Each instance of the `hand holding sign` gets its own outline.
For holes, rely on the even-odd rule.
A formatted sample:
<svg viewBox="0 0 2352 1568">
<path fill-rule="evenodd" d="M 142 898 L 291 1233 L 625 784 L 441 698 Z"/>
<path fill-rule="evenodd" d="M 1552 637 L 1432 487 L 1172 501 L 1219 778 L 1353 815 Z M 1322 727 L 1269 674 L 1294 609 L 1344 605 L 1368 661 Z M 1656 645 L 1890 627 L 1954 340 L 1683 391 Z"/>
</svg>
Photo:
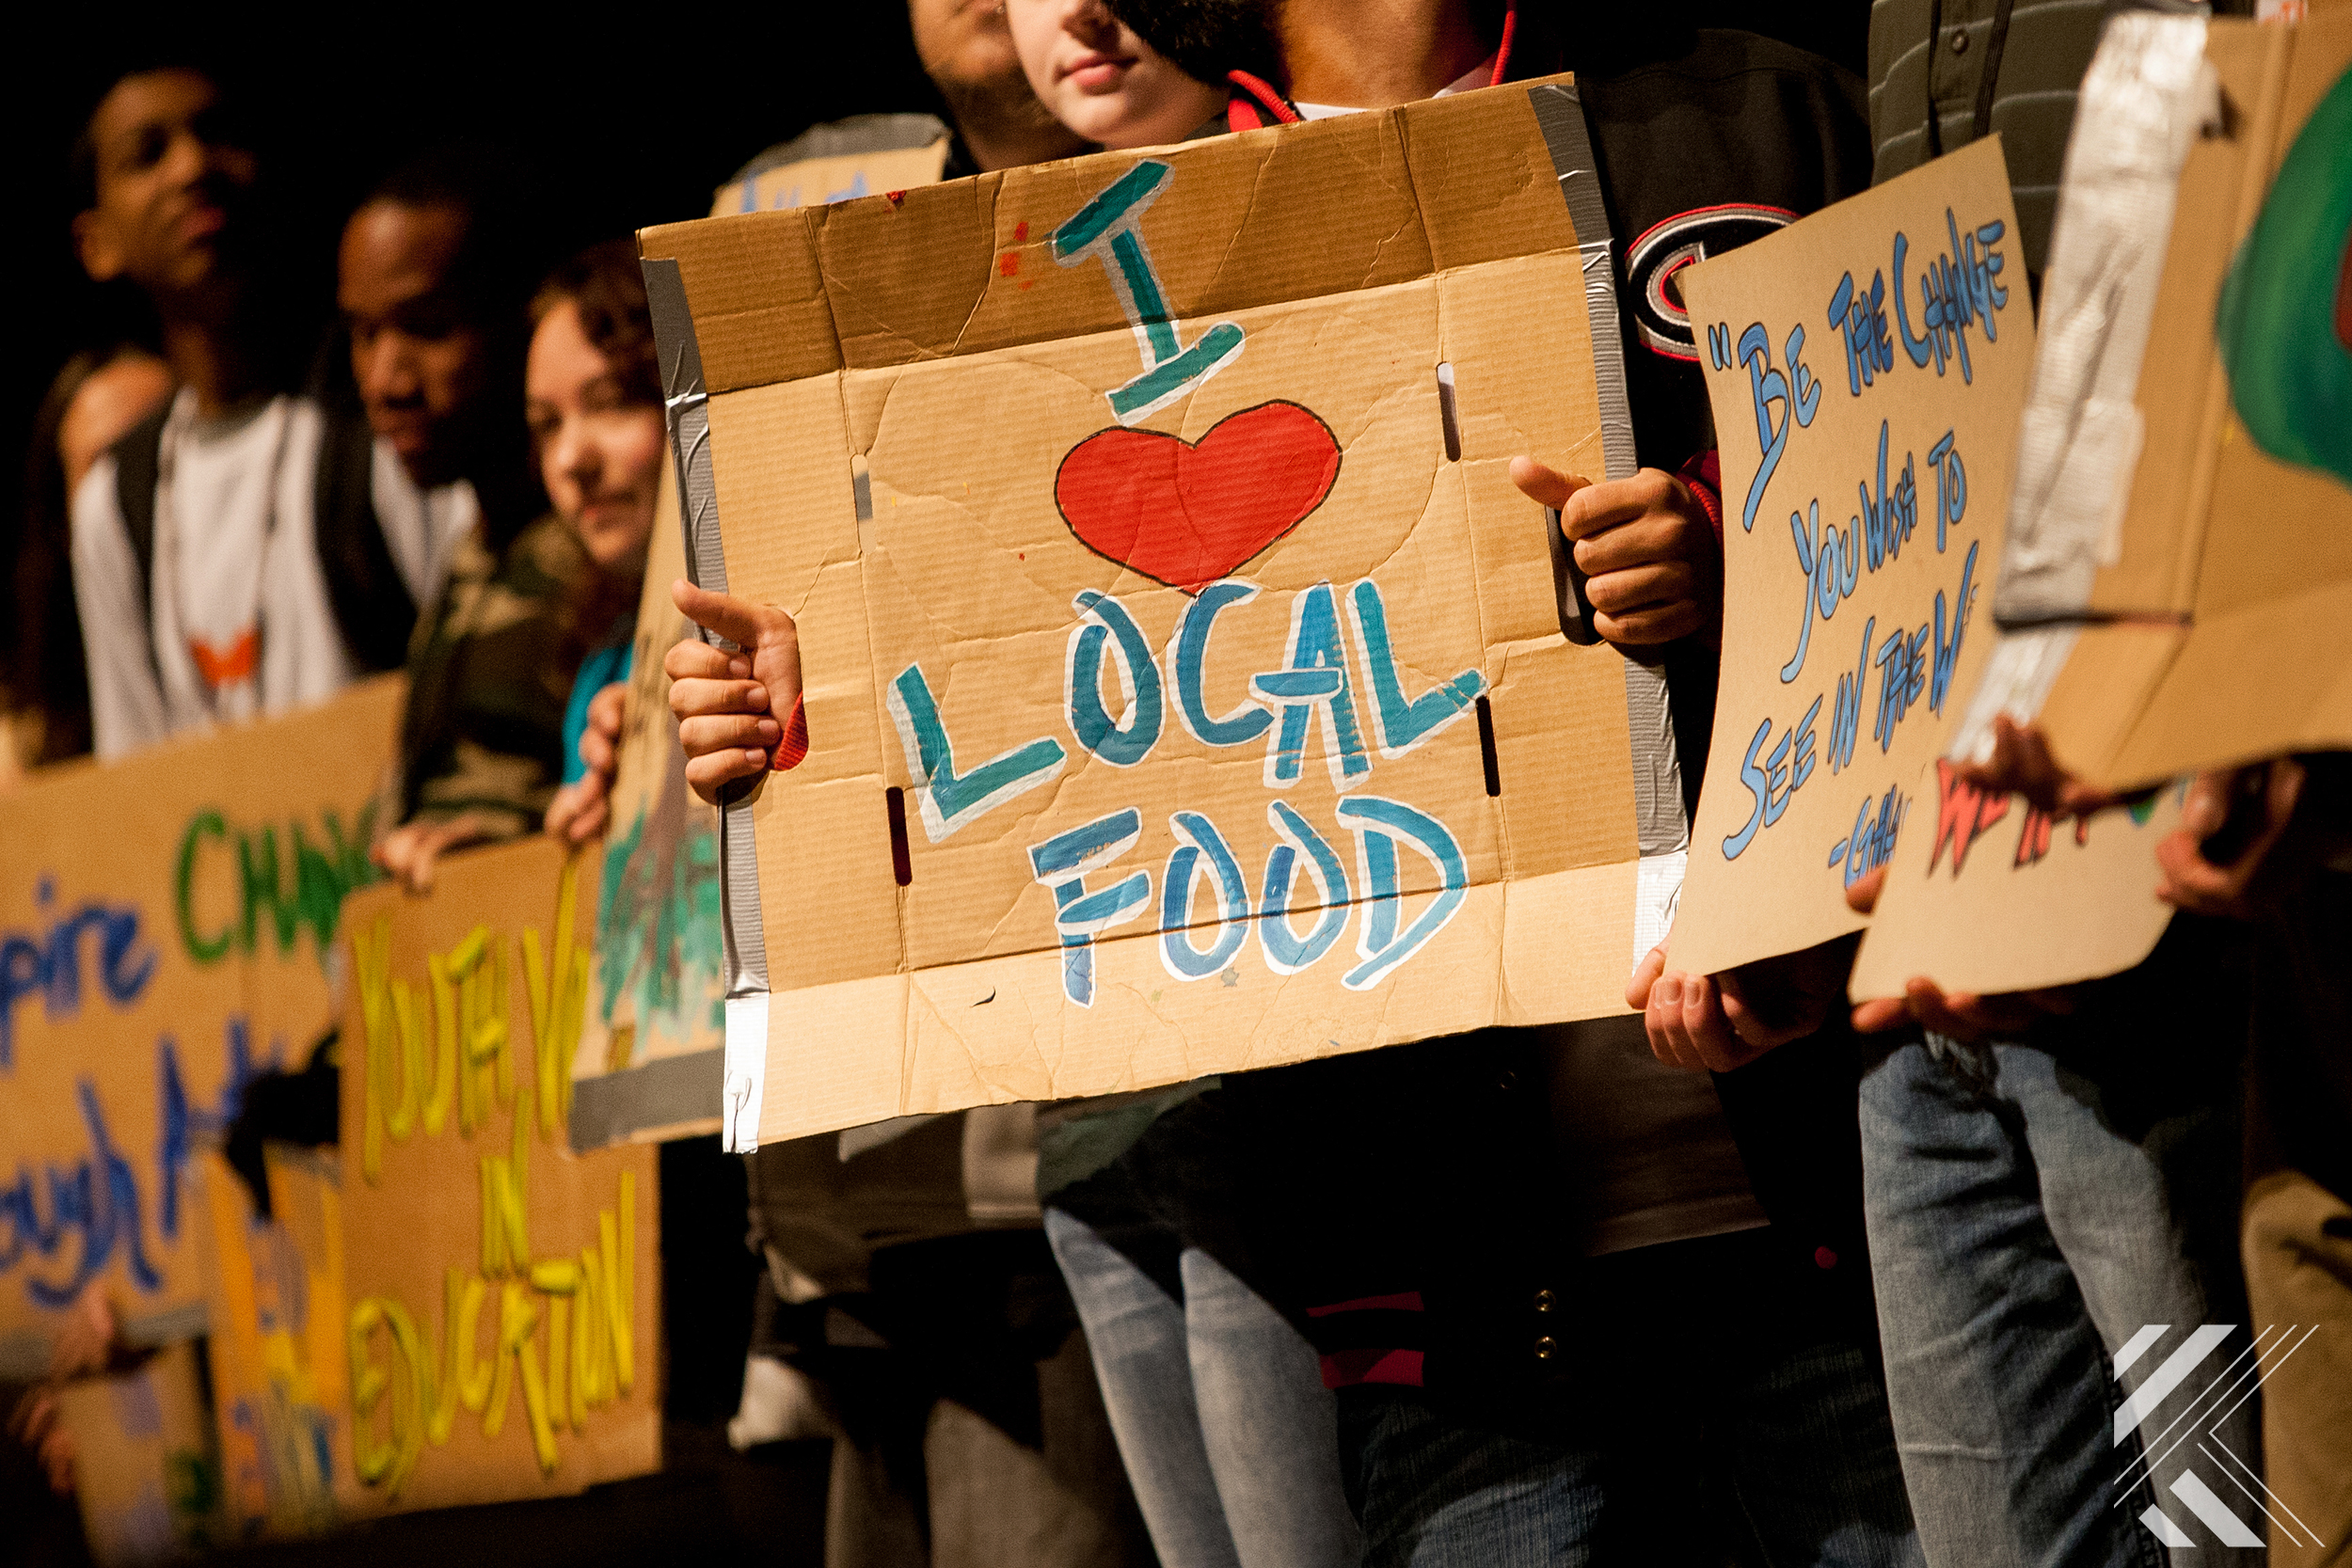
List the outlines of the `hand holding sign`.
<svg viewBox="0 0 2352 1568">
<path fill-rule="evenodd" d="M 1562 531 L 1573 545 L 1577 565 L 1587 577 L 1586 595 L 1594 610 L 1596 627 L 1607 641 L 1626 647 L 1661 644 L 1701 632 L 1719 640 L 1722 616 L 1722 546 L 1695 496 L 1684 482 L 1659 469 L 1645 468 L 1627 479 L 1598 483 L 1559 473 L 1527 455 L 1512 459 L 1509 477 L 1524 495 L 1561 513 Z"/>
<path fill-rule="evenodd" d="M 673 584 L 674 602 L 696 624 L 736 644 L 739 652 L 731 653 L 697 641 L 680 641 L 665 656 L 665 669 L 672 680 L 670 698 L 686 754 L 688 782 L 706 802 L 717 805 L 723 786 L 736 780 L 753 778 L 768 768 L 789 769 L 807 753 L 797 628 L 787 612 L 729 594 L 707 592 L 681 579 Z"/>
</svg>

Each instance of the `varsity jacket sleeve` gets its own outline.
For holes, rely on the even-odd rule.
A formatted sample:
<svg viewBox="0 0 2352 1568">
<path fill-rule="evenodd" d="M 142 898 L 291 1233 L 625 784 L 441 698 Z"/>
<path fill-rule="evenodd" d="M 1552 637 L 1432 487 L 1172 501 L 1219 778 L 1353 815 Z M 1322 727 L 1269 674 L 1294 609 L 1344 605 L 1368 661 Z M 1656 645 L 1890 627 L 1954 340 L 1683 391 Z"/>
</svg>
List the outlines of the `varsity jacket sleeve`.
<svg viewBox="0 0 2352 1568">
<path fill-rule="evenodd" d="M 101 759 L 112 759 L 167 738 L 170 726 L 151 648 L 151 627 L 139 584 L 140 573 L 117 499 L 117 459 L 107 452 L 93 464 L 72 499 L 71 525 L 72 578 L 81 621 L 90 697 L 94 751 Z"/>
</svg>

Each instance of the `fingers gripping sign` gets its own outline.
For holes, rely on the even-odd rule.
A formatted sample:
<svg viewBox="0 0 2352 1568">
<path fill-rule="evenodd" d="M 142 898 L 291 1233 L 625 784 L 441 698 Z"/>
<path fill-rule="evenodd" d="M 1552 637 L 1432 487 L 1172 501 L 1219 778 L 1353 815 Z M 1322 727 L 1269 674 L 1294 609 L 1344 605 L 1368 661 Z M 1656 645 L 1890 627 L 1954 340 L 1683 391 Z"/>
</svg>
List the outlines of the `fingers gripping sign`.
<svg viewBox="0 0 2352 1568">
<path fill-rule="evenodd" d="M 726 784 L 797 767 L 808 751 L 797 629 L 788 612 L 731 594 L 707 592 L 679 578 L 672 587 L 674 602 L 695 624 L 731 646 L 685 640 L 669 650 L 663 666 L 672 682 L 670 703 L 678 721 L 689 783 L 702 800 L 717 805 Z"/>
<path fill-rule="evenodd" d="M 1654 646 L 1695 634 L 1720 639 L 1723 594 L 1721 548 L 1705 511 L 1686 483 L 1659 469 L 1644 468 L 1627 479 L 1597 482 L 1560 473 L 1530 458 L 1514 458 L 1510 475 L 1521 492 L 1541 504 L 1557 509 L 1577 566 L 1586 577 L 1585 593 L 1593 610 L 1596 627 L 1609 641 L 1625 646 Z"/>
</svg>

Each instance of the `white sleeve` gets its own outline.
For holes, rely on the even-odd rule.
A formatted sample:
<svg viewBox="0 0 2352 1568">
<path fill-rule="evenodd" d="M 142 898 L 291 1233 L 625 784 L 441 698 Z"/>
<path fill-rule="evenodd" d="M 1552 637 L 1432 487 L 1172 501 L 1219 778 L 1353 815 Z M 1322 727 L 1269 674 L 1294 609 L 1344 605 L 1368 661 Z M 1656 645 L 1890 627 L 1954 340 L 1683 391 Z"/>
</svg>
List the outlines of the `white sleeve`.
<svg viewBox="0 0 2352 1568">
<path fill-rule="evenodd" d="M 408 477 L 389 444 L 379 439 L 373 446 L 372 498 L 374 513 L 391 556 L 421 615 L 431 615 L 439 597 L 455 540 L 472 527 L 479 514 L 470 484 L 462 480 L 421 493 Z"/>
<path fill-rule="evenodd" d="M 151 625 L 138 585 L 141 576 L 117 499 L 117 463 L 110 452 L 95 461 L 72 498 L 71 524 L 73 585 L 82 628 L 92 714 L 94 748 L 100 759 L 112 759 L 168 737 L 169 726 L 151 652 Z"/>
</svg>

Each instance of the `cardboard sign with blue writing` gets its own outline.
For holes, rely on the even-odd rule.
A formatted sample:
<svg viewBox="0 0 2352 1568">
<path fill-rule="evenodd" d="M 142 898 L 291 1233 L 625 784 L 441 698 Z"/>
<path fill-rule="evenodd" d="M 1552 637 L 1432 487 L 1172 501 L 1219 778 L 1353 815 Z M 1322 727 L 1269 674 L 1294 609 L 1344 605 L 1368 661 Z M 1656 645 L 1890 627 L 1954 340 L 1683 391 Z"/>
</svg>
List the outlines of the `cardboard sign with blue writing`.
<svg viewBox="0 0 2352 1568">
<path fill-rule="evenodd" d="M 1607 242 L 1599 211 L 1571 210 L 1593 167 L 1569 85 L 1550 81 L 1155 150 L 1096 155 L 808 211 L 764 213 L 645 231 L 642 239 L 671 388 L 700 581 L 791 610 L 799 625 L 807 752 L 727 813 L 723 832 L 731 956 L 726 1117 L 738 1147 L 930 1111 L 1128 1089 L 1500 1024 L 1534 1024 L 1620 1011 L 1645 897 L 1662 909 L 1672 879 L 1645 874 L 1626 660 L 1563 636 L 1545 515 L 1507 479 L 1513 454 L 1595 475 L 1609 462 L 1596 351 L 1618 352 L 1613 300 L 1588 295 L 1580 244 Z"/>
<path fill-rule="evenodd" d="M 2002 152 L 1994 137 L 1678 276 L 1693 323 L 1704 327 L 1703 359 L 1722 456 L 1726 602 L 1721 686 L 1689 870 L 1669 948 L 1675 970 L 1708 974 L 1815 944 L 1859 927 L 1843 890 L 1888 860 L 1908 820 L 1933 806 L 1931 764 L 1994 639 L 1987 610 L 2035 336 Z"/>
<path fill-rule="evenodd" d="M 390 676 L 315 709 L 154 749 L 107 766 L 75 764 L 38 777 L 8 797 L 0 846 L 0 1375 L 40 1374 L 58 1320 L 84 1288 L 103 1288 L 135 1340 L 151 1344 L 203 1332 L 204 1283 L 195 1239 L 205 1221 L 193 1184 L 200 1144 L 225 1128 L 249 1078 L 269 1066 L 299 1067 L 332 1022 L 341 905 L 347 892 L 376 879 L 366 856 L 405 685 Z"/>
</svg>

